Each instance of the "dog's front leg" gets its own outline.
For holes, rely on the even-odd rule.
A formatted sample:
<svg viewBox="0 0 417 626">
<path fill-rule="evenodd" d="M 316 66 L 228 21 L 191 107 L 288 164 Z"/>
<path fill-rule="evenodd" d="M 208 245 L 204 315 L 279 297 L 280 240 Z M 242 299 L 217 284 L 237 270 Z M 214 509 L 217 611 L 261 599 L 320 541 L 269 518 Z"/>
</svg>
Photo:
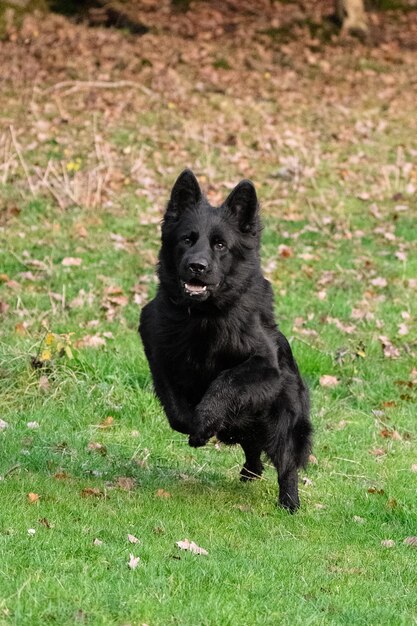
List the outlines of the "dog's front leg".
<svg viewBox="0 0 417 626">
<path fill-rule="evenodd" d="M 204 446 L 210 438 L 228 421 L 238 419 L 240 413 L 250 411 L 255 412 L 273 399 L 277 392 L 279 376 L 277 366 L 266 357 L 254 355 L 238 366 L 222 372 L 211 384 L 195 411 L 193 432 L 189 439 L 189 444 L 194 447 Z"/>
</svg>

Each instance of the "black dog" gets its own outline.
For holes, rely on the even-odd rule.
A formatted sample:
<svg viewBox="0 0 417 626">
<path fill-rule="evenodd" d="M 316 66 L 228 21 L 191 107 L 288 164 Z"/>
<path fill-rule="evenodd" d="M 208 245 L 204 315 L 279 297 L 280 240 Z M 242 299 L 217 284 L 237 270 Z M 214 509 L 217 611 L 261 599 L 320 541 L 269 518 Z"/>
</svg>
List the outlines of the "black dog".
<svg viewBox="0 0 417 626">
<path fill-rule="evenodd" d="M 307 463 L 311 445 L 311 424 L 309 418 L 309 397 L 286 339 L 276 326 L 273 311 L 273 293 L 269 282 L 263 277 L 259 260 L 260 226 L 257 196 L 253 184 L 246 180 L 239 183 L 220 207 L 212 207 L 203 195 L 193 172 L 185 169 L 174 185 L 162 225 L 162 245 L 160 250 L 158 272 L 160 283 L 156 297 L 142 309 L 139 329 L 153 378 L 155 390 L 164 408 L 172 428 L 189 436 L 189 444 L 194 447 L 203 446 L 214 434 L 222 442 L 242 445 L 246 458 L 241 473 L 242 481 L 259 477 L 263 470 L 260 454 L 265 451 L 277 469 L 279 485 L 279 504 L 293 512 L 299 507 L 297 469 Z"/>
</svg>

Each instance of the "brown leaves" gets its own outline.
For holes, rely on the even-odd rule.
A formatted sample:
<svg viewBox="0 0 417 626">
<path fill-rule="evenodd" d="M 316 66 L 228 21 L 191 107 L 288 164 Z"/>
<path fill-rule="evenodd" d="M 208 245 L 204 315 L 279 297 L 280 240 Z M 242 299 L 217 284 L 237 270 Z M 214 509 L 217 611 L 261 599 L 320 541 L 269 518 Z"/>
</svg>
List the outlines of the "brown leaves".
<svg viewBox="0 0 417 626">
<path fill-rule="evenodd" d="M 325 387 L 334 387 L 340 384 L 340 380 L 335 376 L 329 375 L 322 375 L 319 380 L 320 386 Z"/>
<path fill-rule="evenodd" d="M 30 504 L 33 504 L 39 501 L 40 499 L 40 498 L 39 494 L 31 492 L 30 491 L 27 495 L 27 499 Z"/>
<path fill-rule="evenodd" d="M 104 292 L 104 296 L 102 300 L 101 307 L 105 312 L 106 318 L 108 321 L 112 321 L 116 316 L 120 308 L 127 306 L 129 302 L 129 298 L 124 294 L 122 288 L 118 286 L 113 285 L 105 288 Z"/>
<path fill-rule="evenodd" d="M 177 541 L 176 544 L 181 550 L 186 550 L 192 552 L 193 554 L 204 555 L 208 555 L 208 552 L 203 548 L 198 546 L 195 542 L 191 541 L 191 542 L 187 539 L 186 539 L 182 541 Z"/>
<path fill-rule="evenodd" d="M 102 347 L 106 345 L 106 339 L 99 334 L 98 332 L 93 335 L 86 335 L 81 339 L 77 340 L 74 344 L 76 348 L 92 348 L 96 349 Z"/>
<path fill-rule="evenodd" d="M 383 350 L 383 353 L 386 358 L 395 359 L 399 358 L 400 356 L 400 351 L 398 348 L 393 345 L 389 338 L 383 335 L 379 335 L 379 341 L 381 342 Z"/>
<path fill-rule="evenodd" d="M 96 442 L 89 442 L 87 446 L 87 450 L 90 452 L 96 452 L 103 456 L 107 456 L 107 448 L 103 444 Z"/>
<path fill-rule="evenodd" d="M 416 548 L 417 548 L 417 537 L 415 536 L 410 536 L 403 540 L 404 545 L 410 546 Z"/>
<path fill-rule="evenodd" d="M 130 491 L 136 488 L 136 481 L 134 478 L 130 477 L 118 477 L 115 482 L 115 485 L 119 488 L 125 491 Z"/>
<path fill-rule="evenodd" d="M 105 494 L 101 489 L 93 487 L 87 487 L 81 490 L 81 496 L 84 498 L 104 498 Z"/>
<path fill-rule="evenodd" d="M 393 440 L 400 441 L 402 440 L 402 436 L 400 434 L 397 430 L 391 429 L 385 427 L 380 431 L 380 435 L 384 438 L 389 438 Z"/>
<path fill-rule="evenodd" d="M 108 429 L 113 427 L 115 422 L 114 421 L 114 417 L 112 416 L 108 416 L 102 420 L 97 426 L 100 429 Z"/>
<path fill-rule="evenodd" d="M 130 552 L 129 558 L 128 567 L 133 570 L 137 568 L 139 564 L 140 560 L 140 557 L 136 557 L 131 553 Z"/>
<path fill-rule="evenodd" d="M 170 498 L 171 496 L 171 494 L 163 489 L 164 488 L 161 488 L 157 490 L 155 495 L 160 498 Z"/>
<path fill-rule="evenodd" d="M 82 263 L 82 259 L 77 257 L 65 257 L 61 262 L 62 266 L 67 267 L 79 267 Z"/>
</svg>

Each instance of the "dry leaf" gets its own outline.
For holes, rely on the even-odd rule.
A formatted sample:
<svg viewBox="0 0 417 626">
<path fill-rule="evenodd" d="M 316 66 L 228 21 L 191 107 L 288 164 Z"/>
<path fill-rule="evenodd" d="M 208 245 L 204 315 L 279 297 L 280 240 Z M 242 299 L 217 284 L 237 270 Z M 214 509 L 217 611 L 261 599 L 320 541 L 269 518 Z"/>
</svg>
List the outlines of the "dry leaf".
<svg viewBox="0 0 417 626">
<path fill-rule="evenodd" d="M 136 481 L 134 478 L 128 477 L 118 477 L 116 480 L 116 485 L 121 489 L 127 491 L 133 490 L 136 486 Z"/>
<path fill-rule="evenodd" d="M 84 497 L 97 497 L 99 498 L 104 497 L 104 493 L 98 488 L 97 488 L 88 487 L 81 490 L 81 496 Z"/>
<path fill-rule="evenodd" d="M 412 464 L 411 467 L 411 471 L 413 472 L 417 472 L 417 464 Z"/>
<path fill-rule="evenodd" d="M 400 357 L 400 350 L 392 344 L 388 337 L 380 335 L 379 339 L 382 345 L 384 356 L 387 358 L 395 359 Z"/>
<path fill-rule="evenodd" d="M 39 427 L 39 423 L 37 421 L 27 422 L 27 428 L 32 429 L 38 429 Z"/>
<path fill-rule="evenodd" d="M 42 518 L 41 518 L 38 520 L 39 524 L 43 525 L 44 526 L 48 529 L 51 529 L 53 526 L 46 517 Z"/>
<path fill-rule="evenodd" d="M 103 456 L 107 455 L 107 448 L 103 444 L 96 442 L 89 442 L 87 446 L 87 450 L 89 451 L 93 451 L 97 452 Z"/>
<path fill-rule="evenodd" d="M 36 530 L 32 528 L 29 528 L 27 531 L 28 535 L 30 536 L 34 536 L 36 534 Z"/>
<path fill-rule="evenodd" d="M 391 539 L 386 539 L 381 541 L 381 545 L 384 547 L 389 548 L 395 547 L 395 541 Z"/>
<path fill-rule="evenodd" d="M 359 516 L 355 515 L 354 517 L 353 515 L 353 521 L 359 524 L 363 524 L 367 521 L 365 519 Z"/>
<path fill-rule="evenodd" d="M 177 541 L 176 544 L 179 548 L 183 550 L 187 550 L 193 553 L 193 554 L 208 555 L 208 552 L 204 549 L 198 546 L 195 542 L 191 542 L 187 539 L 186 539 L 182 541 Z"/>
<path fill-rule="evenodd" d="M 383 449 L 379 448 L 376 448 L 369 450 L 369 454 L 370 454 L 377 457 L 384 456 L 386 455 L 386 451 Z"/>
<path fill-rule="evenodd" d="M 399 441 L 403 439 L 402 438 L 399 432 L 395 430 L 393 430 L 386 428 L 384 428 L 380 431 L 380 435 L 385 438 L 390 438 L 390 439 Z"/>
<path fill-rule="evenodd" d="M 75 348 L 86 348 L 84 347 L 93 348 L 98 348 L 106 345 L 106 339 L 102 337 L 97 333 L 93 335 L 87 335 L 82 338 L 74 343 Z"/>
<path fill-rule="evenodd" d="M 414 547 L 417 547 L 417 537 L 415 536 L 411 536 L 404 539 L 403 543 L 406 545 Z"/>
<path fill-rule="evenodd" d="M 66 267 L 76 266 L 80 266 L 82 262 L 82 258 L 66 257 L 62 260 L 61 264 Z"/>
<path fill-rule="evenodd" d="M 139 539 L 133 535 L 132 534 L 128 534 L 127 536 L 130 543 L 135 544 L 139 543 Z"/>
<path fill-rule="evenodd" d="M 2 431 L 6 429 L 9 425 L 7 422 L 0 418 L 0 431 Z"/>
<path fill-rule="evenodd" d="M 30 491 L 27 495 L 27 498 L 30 503 L 34 503 L 38 501 L 39 501 L 40 497 L 38 494 L 31 492 Z"/>
<path fill-rule="evenodd" d="M 70 476 L 67 472 L 63 471 L 59 472 L 57 472 L 52 476 L 57 480 L 65 480 L 69 478 Z"/>
<path fill-rule="evenodd" d="M 93 545 L 96 546 L 101 546 L 103 543 L 103 541 L 97 538 L 95 538 L 93 542 Z"/>
<path fill-rule="evenodd" d="M 161 488 L 156 491 L 156 496 L 162 498 L 170 498 L 171 496 L 171 494 L 163 489 L 164 488 Z"/>
<path fill-rule="evenodd" d="M 140 559 L 140 557 L 136 557 L 132 554 L 130 552 L 130 559 L 129 557 L 128 567 L 133 570 L 134 569 L 136 569 L 139 563 Z"/>
<path fill-rule="evenodd" d="M 114 424 L 114 419 L 112 416 L 108 416 L 98 424 L 98 428 L 102 429 L 106 429 L 111 428 Z"/>
<path fill-rule="evenodd" d="M 337 386 L 340 382 L 338 378 L 334 376 L 330 375 L 322 375 L 319 382 L 322 387 L 333 387 Z"/>
<path fill-rule="evenodd" d="M 387 286 L 387 284 L 388 284 L 386 279 L 382 277 L 379 277 L 375 278 L 370 281 L 373 286 L 383 288 Z"/>
<path fill-rule="evenodd" d="M 50 385 L 49 380 L 47 376 L 44 375 L 40 377 L 39 380 L 38 386 L 41 391 L 45 392 L 49 390 Z"/>
<path fill-rule="evenodd" d="M 284 244 L 282 244 L 278 246 L 278 255 L 284 258 L 289 258 L 294 256 L 294 252 L 293 252 L 292 248 Z"/>
</svg>

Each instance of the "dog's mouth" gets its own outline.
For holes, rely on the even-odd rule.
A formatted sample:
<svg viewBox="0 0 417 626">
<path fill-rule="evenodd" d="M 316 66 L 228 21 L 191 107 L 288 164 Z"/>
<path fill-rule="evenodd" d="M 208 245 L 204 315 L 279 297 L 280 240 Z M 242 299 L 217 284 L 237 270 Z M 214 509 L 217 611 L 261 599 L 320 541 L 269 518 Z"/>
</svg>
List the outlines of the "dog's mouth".
<svg viewBox="0 0 417 626">
<path fill-rule="evenodd" d="M 185 293 L 190 296 L 199 296 L 203 295 L 207 293 L 208 287 L 200 281 L 194 279 L 187 282 L 182 281 L 183 288 Z"/>
</svg>

